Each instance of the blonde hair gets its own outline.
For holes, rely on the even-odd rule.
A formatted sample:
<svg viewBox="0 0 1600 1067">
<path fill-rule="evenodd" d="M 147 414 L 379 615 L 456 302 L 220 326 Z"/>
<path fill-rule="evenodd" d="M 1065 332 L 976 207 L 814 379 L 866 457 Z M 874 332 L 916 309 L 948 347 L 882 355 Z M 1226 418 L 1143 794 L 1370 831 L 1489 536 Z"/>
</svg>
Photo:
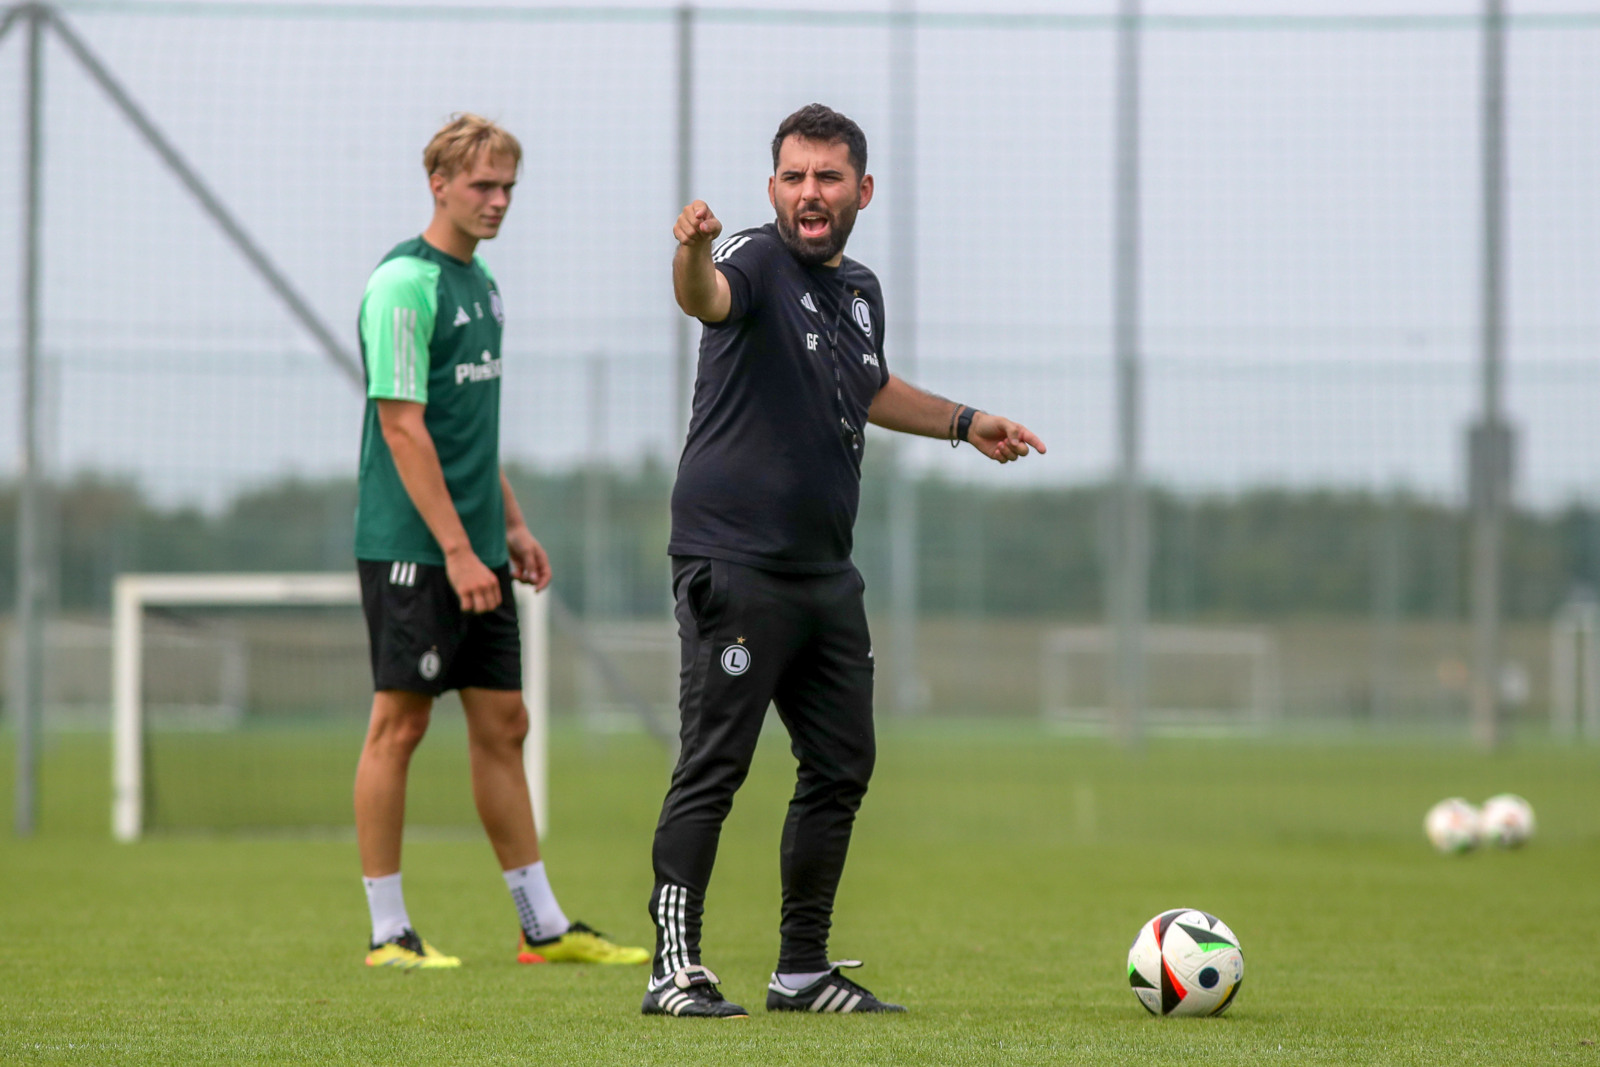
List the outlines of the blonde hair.
<svg viewBox="0 0 1600 1067">
<path fill-rule="evenodd" d="M 423 153 L 423 164 L 428 175 L 440 174 L 447 179 L 472 166 L 485 154 L 510 156 L 515 166 L 520 167 L 522 151 L 516 138 L 494 122 L 471 113 L 457 113 L 452 116 L 451 121 L 433 136 Z"/>
</svg>

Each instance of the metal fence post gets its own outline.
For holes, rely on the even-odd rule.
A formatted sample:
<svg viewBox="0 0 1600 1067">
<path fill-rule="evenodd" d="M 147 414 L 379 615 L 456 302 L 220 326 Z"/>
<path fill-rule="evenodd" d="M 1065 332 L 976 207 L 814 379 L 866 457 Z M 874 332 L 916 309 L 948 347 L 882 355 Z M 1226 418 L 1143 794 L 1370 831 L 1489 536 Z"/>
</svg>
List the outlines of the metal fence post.
<svg viewBox="0 0 1600 1067">
<path fill-rule="evenodd" d="M 680 210 L 694 199 L 692 156 L 693 150 L 693 36 L 695 12 L 691 5 L 686 4 L 678 8 L 676 20 L 676 162 L 675 207 Z M 675 309 L 674 360 L 674 431 L 680 435 L 686 434 L 690 419 L 692 390 L 695 375 L 693 325 L 689 318 Z M 674 445 L 669 441 L 669 454 Z"/>
<path fill-rule="evenodd" d="M 891 267 L 894 286 L 895 331 L 894 357 L 902 378 L 916 375 L 918 305 L 917 300 L 916 21 L 914 0 L 897 0 L 891 13 L 889 69 L 890 95 L 890 153 L 894 167 L 894 188 L 890 196 Z M 928 695 L 919 671 L 917 634 L 919 521 L 916 489 L 907 460 L 908 452 L 896 442 L 889 466 L 889 522 L 891 642 L 895 709 L 904 715 L 924 709 Z"/>
<path fill-rule="evenodd" d="M 41 529 L 42 479 L 41 474 L 39 352 L 41 279 L 40 275 L 42 162 L 43 61 L 44 10 L 36 6 L 27 10 L 27 59 L 25 101 L 23 231 L 21 271 L 21 426 L 16 599 L 19 648 L 15 714 L 18 738 L 14 823 L 17 836 L 32 836 L 37 822 L 39 733 L 42 719 L 43 663 L 43 601 L 44 583 Z"/>
<path fill-rule="evenodd" d="M 1140 468 L 1141 369 L 1139 352 L 1140 286 L 1140 5 L 1138 0 L 1120 0 L 1117 36 L 1113 292 L 1117 435 L 1117 458 L 1114 483 L 1115 519 L 1109 588 L 1109 604 L 1113 636 L 1113 661 L 1109 676 L 1109 702 L 1113 733 L 1124 746 L 1138 746 L 1145 700 L 1145 665 L 1144 632 L 1147 606 L 1148 560 L 1146 518 Z"/>
<path fill-rule="evenodd" d="M 1480 352 L 1481 414 L 1469 447 L 1472 488 L 1473 538 L 1471 566 L 1473 662 L 1470 715 L 1473 738 L 1480 747 L 1493 750 L 1501 741 L 1499 698 L 1501 643 L 1501 598 L 1504 513 L 1509 500 L 1512 463 L 1510 433 L 1502 414 L 1504 211 L 1504 0 L 1485 0 L 1483 39 L 1481 135 L 1481 185 Z"/>
</svg>

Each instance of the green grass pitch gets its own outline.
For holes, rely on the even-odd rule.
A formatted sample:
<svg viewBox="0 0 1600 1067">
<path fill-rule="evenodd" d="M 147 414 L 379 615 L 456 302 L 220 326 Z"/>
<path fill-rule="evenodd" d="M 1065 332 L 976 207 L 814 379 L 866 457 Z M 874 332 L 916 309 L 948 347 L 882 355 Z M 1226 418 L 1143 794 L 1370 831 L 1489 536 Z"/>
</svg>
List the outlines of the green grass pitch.
<svg viewBox="0 0 1600 1067">
<path fill-rule="evenodd" d="M 477 834 L 420 834 L 406 846 L 409 909 L 426 937 L 467 961 L 459 972 L 377 973 L 362 967 L 366 920 L 354 845 L 346 838 L 163 835 L 126 847 L 106 839 L 106 750 L 97 740 L 54 738 L 48 755 L 42 832 L 31 841 L 0 837 L 0 1063 L 11 1064 L 1023 1064 L 1600 1064 L 1600 752 L 1527 744 L 1491 758 L 1461 747 L 1158 740 L 1140 757 L 1022 725 L 887 725 L 881 731 L 879 771 L 858 825 L 834 928 L 833 952 L 867 960 L 861 981 L 912 1010 L 902 1017 L 767 1016 L 760 1006 L 776 950 L 777 842 L 792 765 L 780 737 L 769 735 L 726 828 L 706 918 L 706 960 L 753 1018 L 732 1023 L 640 1017 L 644 968 L 521 967 L 514 962 L 515 917 L 487 846 Z M 649 843 L 666 771 L 663 754 L 645 740 L 557 732 L 549 860 L 556 889 L 571 913 L 631 943 L 648 938 Z M 1244 941 L 1246 984 L 1228 1016 L 1213 1020 L 1151 1019 L 1126 987 L 1125 952 L 1140 922 L 1171 906 L 1196 906 L 1221 915 Z M 1505 789 L 1526 794 L 1539 812 L 1540 834 L 1523 852 L 1438 856 L 1423 841 L 1420 819 L 1431 802 L 1454 793 L 1476 800 Z M 417 786 L 465 802 L 458 734 L 442 733 Z M 0 781 L 9 804 L 10 747 Z"/>
</svg>

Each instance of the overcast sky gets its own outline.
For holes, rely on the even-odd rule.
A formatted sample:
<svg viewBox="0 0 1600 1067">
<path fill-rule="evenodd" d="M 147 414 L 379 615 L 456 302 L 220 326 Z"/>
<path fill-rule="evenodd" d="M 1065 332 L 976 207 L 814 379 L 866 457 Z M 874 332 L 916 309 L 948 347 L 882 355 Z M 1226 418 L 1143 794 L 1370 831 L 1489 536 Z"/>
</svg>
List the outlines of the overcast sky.
<svg viewBox="0 0 1600 1067">
<path fill-rule="evenodd" d="M 1445 496 L 1459 492 L 1461 435 L 1474 409 L 1478 311 L 1478 37 L 1468 17 L 1427 22 L 1155 22 L 1144 46 L 1142 348 L 1146 358 L 1146 460 L 1154 478 L 1179 486 L 1228 488 L 1265 483 L 1416 486 Z M 504 120 L 529 151 L 505 234 L 483 249 L 508 298 L 505 448 L 509 456 L 547 464 L 676 455 L 671 357 L 676 320 L 666 273 L 675 200 L 673 4 L 636 4 L 590 17 L 436 3 L 381 18 L 345 2 L 289 17 L 271 5 L 69 4 L 72 24 L 348 345 L 365 276 L 385 250 L 427 222 L 419 149 L 451 110 L 474 109 Z M 713 4 L 696 31 L 694 188 L 733 229 L 766 222 L 767 139 L 784 113 L 817 98 L 854 115 L 868 131 L 880 196 L 862 216 L 849 252 L 882 275 L 889 301 L 889 363 L 943 394 L 1024 419 L 1055 445 L 1048 460 L 1006 476 L 1067 482 L 1102 477 L 1112 458 L 1110 350 L 1113 37 L 1104 23 L 929 19 L 918 33 L 915 159 L 903 159 L 891 123 L 887 29 L 876 19 L 790 16 L 795 3 Z M 352 470 L 360 399 L 58 46 L 47 51 L 46 324 L 51 462 L 58 468 L 126 471 L 166 495 L 214 501 L 248 482 Z M 1509 48 L 1509 405 L 1522 431 L 1520 481 L 1525 497 L 1549 503 L 1600 488 L 1600 17 L 1519 23 Z M 1151 15 L 1471 16 L 1477 7 L 1434 0 L 1286 4 L 1173 0 L 1145 5 Z M 0 261 L 0 400 L 16 404 L 16 258 Z M 982 462 L 928 442 L 914 461 L 974 475 Z M 20 34 L 0 44 L 0 98 L 21 83 Z M 1109 5 L 1006 2 L 1005 11 L 1103 16 Z M 16 153 L 0 150 L 0 206 L 20 202 Z M 17 248 L 19 210 L 0 207 L 0 248 Z M 19 108 L 0 108 L 0 146 L 19 143 Z M 1513 3 L 1514 16 L 1583 11 L 1577 4 Z M 15 469 L 15 434 L 0 436 L 0 473 Z M 924 13 L 970 12 L 971 3 L 922 3 Z M 807 11 L 887 10 L 818 0 Z M 912 233 L 895 229 L 905 202 L 916 204 Z"/>
</svg>

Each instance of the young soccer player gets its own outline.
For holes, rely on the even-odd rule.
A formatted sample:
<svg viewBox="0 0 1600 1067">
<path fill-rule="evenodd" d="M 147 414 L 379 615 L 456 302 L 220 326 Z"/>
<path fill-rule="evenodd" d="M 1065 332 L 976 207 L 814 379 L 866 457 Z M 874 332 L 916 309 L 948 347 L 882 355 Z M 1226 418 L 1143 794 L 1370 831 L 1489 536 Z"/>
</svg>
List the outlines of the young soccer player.
<svg viewBox="0 0 1600 1067">
<path fill-rule="evenodd" d="M 435 135 L 423 154 L 435 211 L 426 231 L 391 250 L 369 279 L 358 322 L 368 390 L 360 463 L 356 548 L 376 692 L 355 782 L 355 818 L 373 932 L 366 964 L 418 969 L 460 966 L 417 935 L 403 901 L 400 868 L 407 768 L 428 727 L 434 697 L 458 689 L 466 719 L 474 800 L 516 907 L 522 932 L 519 962 L 643 963 L 648 951 L 618 946 L 563 913 L 542 864 L 521 754 L 528 719 L 521 692 L 520 640 L 511 583 L 514 579 L 544 590 L 551 578 L 547 555 L 529 530 L 500 466 L 498 452 L 503 302 L 493 277 L 475 248 L 498 234 L 520 166 L 521 146 L 507 131 L 475 115 L 459 115 Z"/>
<path fill-rule="evenodd" d="M 692 418 L 672 498 L 673 579 L 681 641 L 681 754 L 662 808 L 653 849 L 655 884 L 650 906 L 658 930 L 654 971 L 641 1009 L 647 1014 L 743 1018 L 745 1009 L 725 999 L 699 954 L 702 910 L 723 821 L 748 770 L 769 702 L 775 703 L 800 766 L 781 841 L 782 904 L 780 953 L 766 992 L 768 1011 L 899 1012 L 841 972 L 855 961 L 830 962 L 826 950 L 833 906 L 855 818 L 874 766 L 873 657 L 859 574 L 850 560 L 866 425 L 971 444 L 992 460 L 1007 463 L 1045 447 L 1027 427 L 921 391 L 890 373 L 884 353 L 884 306 L 874 272 L 842 254 L 855 221 L 872 197 L 865 136 L 855 121 L 815 103 L 784 119 L 773 141 L 769 197 L 777 218 L 712 246 L 723 226 L 701 200 L 684 207 L 675 225 L 674 287 L 679 307 L 704 323 Z"/>
</svg>

